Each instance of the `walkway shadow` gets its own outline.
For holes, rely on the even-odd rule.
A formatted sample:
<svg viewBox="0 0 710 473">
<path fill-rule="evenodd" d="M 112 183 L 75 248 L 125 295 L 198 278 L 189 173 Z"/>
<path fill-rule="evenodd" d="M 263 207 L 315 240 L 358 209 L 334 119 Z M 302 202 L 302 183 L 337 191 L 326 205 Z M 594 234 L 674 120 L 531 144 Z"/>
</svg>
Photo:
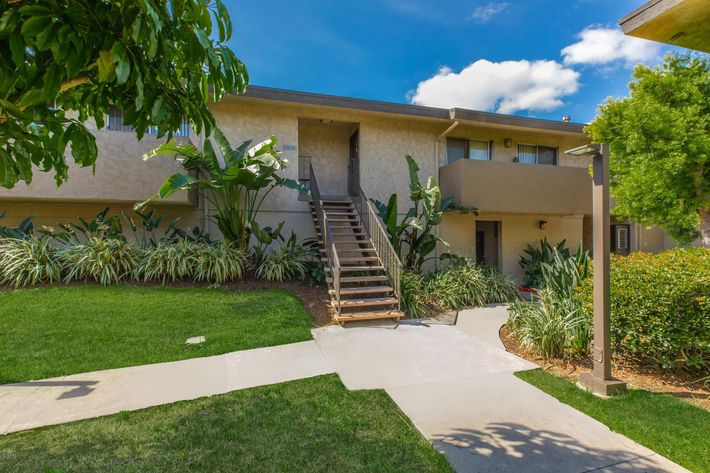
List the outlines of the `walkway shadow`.
<svg viewBox="0 0 710 473">
<path fill-rule="evenodd" d="M 32 388 L 43 387 L 72 387 L 75 389 L 71 389 L 64 392 L 56 399 L 61 400 L 87 396 L 96 389 L 89 387 L 98 384 L 98 381 L 30 381 L 28 382 L 16 383 L 3 386 L 6 387 L 28 387 Z"/>
<path fill-rule="evenodd" d="M 513 423 L 489 423 L 483 430 L 461 429 L 451 435 L 433 438 L 432 442 L 436 448 L 445 454 L 457 471 L 484 472 L 493 471 L 522 473 L 527 472 L 566 473 L 587 472 L 614 465 L 614 472 L 662 472 L 652 460 L 627 450 L 615 449 L 601 449 L 585 444 L 566 434 L 549 430 L 535 430 L 521 424 Z"/>
</svg>

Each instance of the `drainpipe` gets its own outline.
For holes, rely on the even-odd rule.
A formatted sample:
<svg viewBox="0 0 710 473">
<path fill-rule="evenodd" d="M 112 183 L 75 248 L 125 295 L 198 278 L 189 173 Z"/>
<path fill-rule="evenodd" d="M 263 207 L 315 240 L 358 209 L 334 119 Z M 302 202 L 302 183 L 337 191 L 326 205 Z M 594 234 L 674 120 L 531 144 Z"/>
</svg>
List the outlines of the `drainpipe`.
<svg viewBox="0 0 710 473">
<path fill-rule="evenodd" d="M 209 231 L 209 201 L 204 197 L 204 193 L 198 193 L 199 197 L 202 201 L 203 219 L 203 232 L 206 233 Z M 204 150 L 205 137 L 205 133 L 204 128 L 199 135 L 200 141 L 200 151 Z"/>
<path fill-rule="evenodd" d="M 440 177 L 439 168 L 440 170 L 439 147 L 439 143 L 451 132 L 459 125 L 460 121 L 454 121 L 435 141 L 435 166 L 437 179 L 438 181 Z M 439 247 L 438 243 L 435 248 L 435 267 L 438 271 L 439 267 L 439 260 L 440 254 Z M 435 230 L 435 234 L 438 239 L 439 236 L 439 231 L 438 226 Z"/>
</svg>

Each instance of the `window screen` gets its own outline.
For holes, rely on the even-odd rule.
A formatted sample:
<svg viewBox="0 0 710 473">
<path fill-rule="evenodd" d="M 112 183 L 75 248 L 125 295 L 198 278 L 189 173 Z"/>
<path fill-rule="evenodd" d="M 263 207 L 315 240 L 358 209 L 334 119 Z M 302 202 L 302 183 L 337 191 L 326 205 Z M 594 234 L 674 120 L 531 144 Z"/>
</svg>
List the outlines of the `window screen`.
<svg viewBox="0 0 710 473">
<path fill-rule="evenodd" d="M 556 165 L 557 163 L 557 149 L 555 148 L 540 146 L 538 146 L 538 157 L 537 164 Z"/>
<path fill-rule="evenodd" d="M 447 140 L 446 157 L 446 161 L 448 165 L 458 160 L 462 159 L 466 157 L 467 140 L 462 139 L 448 138 Z"/>
<path fill-rule="evenodd" d="M 469 140 L 469 159 L 476 160 L 490 160 L 490 142 L 486 141 L 474 140 Z"/>
<path fill-rule="evenodd" d="M 107 123 L 108 123 L 108 131 L 131 132 L 135 129 L 131 126 L 123 123 L 123 115 L 119 109 L 112 107 L 109 112 Z M 190 128 L 187 120 L 183 119 L 179 129 L 174 132 L 172 136 L 181 136 L 185 137 L 189 136 L 189 132 Z M 154 135 L 158 135 L 158 128 L 154 126 L 146 129 L 146 134 Z"/>
<path fill-rule="evenodd" d="M 533 145 L 528 145 L 518 144 L 518 162 L 525 164 L 534 164 L 557 165 L 557 148 Z"/>
<path fill-rule="evenodd" d="M 533 145 L 518 145 L 518 162 L 526 164 L 535 164 L 537 160 L 537 147 Z"/>
</svg>

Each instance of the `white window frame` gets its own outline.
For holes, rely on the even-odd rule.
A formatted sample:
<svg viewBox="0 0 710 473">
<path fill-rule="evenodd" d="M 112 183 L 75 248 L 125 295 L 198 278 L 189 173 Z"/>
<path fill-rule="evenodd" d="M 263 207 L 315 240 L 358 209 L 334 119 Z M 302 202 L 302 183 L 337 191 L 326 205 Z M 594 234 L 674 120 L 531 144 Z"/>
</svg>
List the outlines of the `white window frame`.
<svg viewBox="0 0 710 473">
<path fill-rule="evenodd" d="M 525 143 L 518 143 L 517 146 L 518 156 L 515 158 L 522 164 L 539 164 L 539 148 L 542 147 L 556 150 L 555 151 L 555 162 L 553 166 L 559 166 L 559 147 L 544 145 L 533 144 Z M 521 145 L 522 146 L 534 147 L 536 151 L 535 158 L 535 163 L 523 163 L 519 160 L 520 150 Z"/>
<path fill-rule="evenodd" d="M 134 128 L 132 126 L 123 124 L 123 113 L 115 109 L 114 117 L 121 117 L 121 124 L 114 128 L 111 127 L 111 120 L 112 112 L 107 113 L 105 118 L 106 130 L 113 132 L 134 132 Z M 190 137 L 190 129 L 189 122 L 183 118 L 180 128 L 172 134 L 175 137 Z M 151 126 L 146 129 L 145 134 L 150 135 L 158 135 L 158 130 L 156 126 Z"/>
<path fill-rule="evenodd" d="M 487 143 L 488 147 L 488 158 L 485 160 L 475 160 L 476 161 L 492 161 L 493 144 L 493 140 L 476 139 L 472 138 L 460 137 L 446 137 L 445 160 L 447 165 L 450 164 L 448 156 L 448 140 L 457 140 L 465 142 L 465 158 L 462 159 L 473 160 L 470 157 L 470 141 L 478 142 Z"/>
</svg>

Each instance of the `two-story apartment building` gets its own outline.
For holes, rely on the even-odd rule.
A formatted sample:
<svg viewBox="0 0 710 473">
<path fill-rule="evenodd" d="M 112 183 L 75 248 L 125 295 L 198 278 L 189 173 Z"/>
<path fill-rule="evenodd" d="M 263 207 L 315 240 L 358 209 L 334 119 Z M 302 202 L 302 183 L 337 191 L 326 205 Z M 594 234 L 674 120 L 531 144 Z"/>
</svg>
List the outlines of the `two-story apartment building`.
<svg viewBox="0 0 710 473">
<path fill-rule="evenodd" d="M 441 237 L 450 243 L 450 250 L 491 264 L 520 280 L 519 256 L 524 247 L 546 236 L 552 243 L 566 238 L 569 246 L 591 246 L 591 180 L 586 159 L 566 155 L 564 151 L 587 142 L 580 124 L 501 115 L 461 109 L 443 109 L 257 87 L 251 87 L 244 96 L 231 96 L 210 106 L 219 126 L 234 145 L 251 138 L 257 142 L 275 134 L 284 157 L 289 160 L 286 177 L 308 180 L 309 163 L 317 176 L 321 195 L 348 196 L 357 182 L 369 197 L 384 201 L 393 193 L 399 193 L 402 213 L 407 212 L 408 174 L 404 156 L 409 153 L 419 164 L 422 178 L 438 176 L 444 196 L 454 196 L 465 204 L 479 208 L 479 216 L 448 213 L 439 229 Z M 33 214 L 36 226 L 52 226 L 81 217 L 89 218 L 108 205 L 116 212 L 126 210 L 154 193 L 165 179 L 179 168 L 171 159 L 143 161 L 141 156 L 159 143 L 149 134 L 139 143 L 117 116 L 110 118 L 108 128 L 96 131 L 99 154 L 95 175 L 91 169 L 70 168 L 69 181 L 57 189 L 51 175 L 36 172 L 33 183 L 0 190 L 0 210 L 7 212 L 2 224 L 11 225 Z M 302 238 L 315 234 L 308 202 L 289 189 L 278 189 L 264 205 L 263 225 L 283 221 Z M 210 210 L 195 193 L 183 192 L 156 204 L 167 218 L 181 216 L 181 226 L 198 226 L 209 230 L 212 235 L 220 233 L 209 219 Z M 659 251 L 671 245 L 669 240 L 659 231 L 620 222 L 613 230 L 615 248 L 621 252 L 633 250 Z M 187 126 L 182 133 L 199 146 L 202 136 L 191 135 Z"/>
</svg>

